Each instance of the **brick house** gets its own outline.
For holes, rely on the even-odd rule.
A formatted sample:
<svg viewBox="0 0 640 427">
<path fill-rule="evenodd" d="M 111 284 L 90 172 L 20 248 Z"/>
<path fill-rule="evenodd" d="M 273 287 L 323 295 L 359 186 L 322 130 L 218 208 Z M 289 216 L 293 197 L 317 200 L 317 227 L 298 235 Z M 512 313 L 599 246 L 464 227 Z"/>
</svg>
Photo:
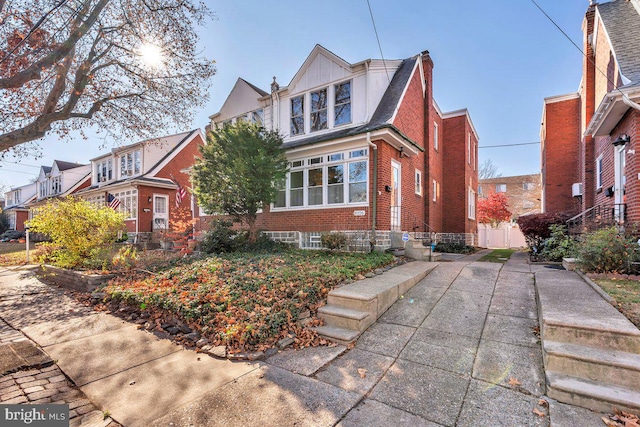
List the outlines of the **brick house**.
<svg viewBox="0 0 640 427">
<path fill-rule="evenodd" d="M 495 193 L 504 193 L 508 199 L 508 208 L 512 215 L 511 219 L 515 220 L 522 215 L 541 212 L 541 199 L 542 195 L 541 178 L 541 174 L 528 174 L 528 175 L 488 178 L 479 180 L 478 193 L 479 199 L 484 199 Z"/>
<path fill-rule="evenodd" d="M 142 243 L 155 240 L 169 228 L 170 221 L 176 217 L 178 210 L 184 210 L 191 218 L 194 209 L 193 202 L 186 189 L 189 185 L 189 177 L 183 171 L 193 165 L 195 157 L 199 156 L 198 147 L 205 143 L 204 133 L 199 129 L 191 131 L 147 140 L 114 149 L 109 153 L 91 159 L 91 177 L 89 186 L 76 193 L 83 198 L 99 205 L 108 205 L 125 214 L 125 221 L 130 241 Z M 185 193 L 178 196 L 180 188 L 185 189 Z"/>
<path fill-rule="evenodd" d="M 583 23 L 583 43 L 585 56 L 583 60 L 582 79 L 578 92 L 545 99 L 542 117 L 541 144 L 543 192 L 543 211 L 579 214 L 576 220 L 587 219 L 591 216 L 607 217 L 617 223 L 640 223 L 640 162 L 636 160 L 640 147 L 640 11 L 640 0 L 617 0 L 599 4 L 594 2 L 588 7 Z"/>
<path fill-rule="evenodd" d="M 25 223 L 29 218 L 29 203 L 36 199 L 36 182 L 21 186 L 12 188 L 5 193 L 5 207 L 3 208 L 3 212 L 7 217 L 9 224 L 9 230 L 25 231 Z"/>
<path fill-rule="evenodd" d="M 357 236 L 368 245 L 372 239 L 379 250 L 390 246 L 393 232 L 438 232 L 441 239 L 452 236 L 472 244 L 476 233 L 475 214 L 478 160 L 477 153 L 478 137 L 467 109 L 446 113 L 441 112 L 432 96 L 432 61 L 427 51 L 403 60 L 383 60 L 369 59 L 352 64 L 317 44 L 288 85 L 280 86 L 274 77 L 270 93 L 239 78 L 219 112 L 210 116 L 209 129 L 239 120 L 249 120 L 279 131 L 283 138 L 290 169 L 286 181 L 279 184 L 278 198 L 259 215 L 258 226 L 273 237 L 299 243 L 301 247 L 319 247 L 320 233 L 330 231 L 341 231 Z"/>
</svg>

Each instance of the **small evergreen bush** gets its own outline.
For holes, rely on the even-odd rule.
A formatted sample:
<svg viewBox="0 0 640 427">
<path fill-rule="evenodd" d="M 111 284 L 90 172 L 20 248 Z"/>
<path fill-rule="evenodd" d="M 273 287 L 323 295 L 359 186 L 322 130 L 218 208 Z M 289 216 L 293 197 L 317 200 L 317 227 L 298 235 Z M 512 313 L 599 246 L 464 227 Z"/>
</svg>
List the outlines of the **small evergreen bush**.
<svg viewBox="0 0 640 427">
<path fill-rule="evenodd" d="M 563 258 L 568 257 L 574 257 L 576 250 L 576 242 L 568 236 L 566 226 L 558 224 L 553 224 L 549 226 L 550 233 L 550 237 L 544 240 L 540 254 L 540 258 L 547 261 L 562 261 Z"/>
</svg>

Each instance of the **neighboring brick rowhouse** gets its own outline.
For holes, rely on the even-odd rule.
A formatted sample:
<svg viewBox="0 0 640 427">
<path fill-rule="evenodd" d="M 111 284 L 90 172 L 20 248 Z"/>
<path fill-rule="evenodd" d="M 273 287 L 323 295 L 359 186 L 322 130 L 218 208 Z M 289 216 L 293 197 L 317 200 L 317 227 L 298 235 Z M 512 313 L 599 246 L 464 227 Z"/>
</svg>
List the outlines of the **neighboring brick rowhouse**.
<svg viewBox="0 0 640 427">
<path fill-rule="evenodd" d="M 521 215 L 527 213 L 537 213 L 541 212 L 541 200 L 542 196 L 541 179 L 540 174 L 524 175 L 492 178 L 479 180 L 479 199 L 487 198 L 489 195 L 497 193 L 498 185 L 504 185 L 505 194 L 508 199 L 508 209 L 512 214 L 512 219 L 516 219 Z"/>
<path fill-rule="evenodd" d="M 446 168 L 443 173 L 443 184 L 441 194 L 446 203 L 443 213 L 443 227 L 445 232 L 452 233 L 475 233 L 477 225 L 475 218 L 469 218 L 470 189 L 477 201 L 477 141 L 465 111 L 449 117 L 445 115 L 443 122 L 443 140 L 442 149 Z M 471 144 L 469 144 L 469 134 L 471 139 Z M 467 149 L 471 145 L 471 152 Z"/>
<path fill-rule="evenodd" d="M 541 209 L 545 212 L 559 212 L 576 213 L 581 210 L 581 199 L 572 197 L 572 184 L 579 182 L 577 159 L 579 158 L 580 136 L 580 111 L 581 99 L 576 95 L 546 98 L 541 136 L 541 145 L 544 203 Z"/>
</svg>

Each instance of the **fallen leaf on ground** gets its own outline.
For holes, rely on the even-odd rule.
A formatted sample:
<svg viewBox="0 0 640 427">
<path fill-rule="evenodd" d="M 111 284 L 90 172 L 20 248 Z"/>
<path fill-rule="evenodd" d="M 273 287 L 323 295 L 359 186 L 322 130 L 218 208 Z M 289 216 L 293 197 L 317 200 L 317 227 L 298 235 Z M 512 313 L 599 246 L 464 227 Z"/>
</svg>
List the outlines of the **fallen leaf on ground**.
<svg viewBox="0 0 640 427">
<path fill-rule="evenodd" d="M 363 379 L 367 376 L 366 375 L 367 370 L 364 368 L 358 368 L 357 370 L 361 378 Z"/>
<path fill-rule="evenodd" d="M 508 384 L 511 386 L 520 386 L 521 384 L 520 380 L 519 382 L 515 377 L 510 377 Z"/>
<path fill-rule="evenodd" d="M 547 400 L 543 399 L 539 399 L 538 404 L 539 405 L 543 407 L 548 407 L 549 403 L 548 404 Z"/>
<path fill-rule="evenodd" d="M 542 411 L 541 411 L 537 408 L 533 408 L 533 411 L 537 416 L 542 417 L 546 416 L 546 413 Z"/>
</svg>

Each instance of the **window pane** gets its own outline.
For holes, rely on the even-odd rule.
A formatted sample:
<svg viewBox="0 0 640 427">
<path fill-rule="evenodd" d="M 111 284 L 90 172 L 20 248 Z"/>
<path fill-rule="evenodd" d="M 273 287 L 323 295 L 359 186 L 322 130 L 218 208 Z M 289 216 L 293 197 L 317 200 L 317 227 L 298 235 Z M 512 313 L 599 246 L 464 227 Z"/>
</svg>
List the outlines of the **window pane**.
<svg viewBox="0 0 640 427">
<path fill-rule="evenodd" d="M 308 189 L 308 204 L 311 205 L 322 205 L 323 203 L 323 199 L 322 194 L 323 190 L 322 187 L 312 187 Z"/>
<path fill-rule="evenodd" d="M 141 171 L 141 155 L 140 151 L 135 151 L 134 154 L 134 172 L 135 174 L 139 174 Z"/>
<path fill-rule="evenodd" d="M 366 181 L 367 179 L 367 162 L 357 162 L 349 164 L 349 181 L 350 183 Z"/>
<path fill-rule="evenodd" d="M 132 173 L 133 169 L 133 157 L 132 153 L 128 153 L 127 156 L 127 174 L 129 175 Z"/>
<path fill-rule="evenodd" d="M 276 198 L 274 202 L 274 207 L 286 207 L 286 194 L 285 190 L 279 190 L 276 195 Z"/>
<path fill-rule="evenodd" d="M 333 154 L 328 156 L 328 161 L 333 162 L 331 161 L 336 161 L 343 160 L 344 156 L 343 153 L 338 153 L 340 154 Z"/>
<path fill-rule="evenodd" d="M 252 114 L 252 122 L 257 124 L 262 125 L 263 123 L 263 109 L 258 109 L 260 110 L 253 111 Z"/>
<path fill-rule="evenodd" d="M 304 101 L 302 96 L 291 98 L 291 135 L 296 135 L 304 133 Z"/>
<path fill-rule="evenodd" d="M 323 169 L 319 168 L 320 169 L 312 169 L 308 171 L 308 205 L 319 205 L 323 204 L 323 190 L 322 186 L 323 182 Z"/>
<path fill-rule="evenodd" d="M 338 165 L 334 166 L 327 167 L 328 175 L 328 183 L 329 185 L 333 184 L 342 183 L 344 182 L 344 165 Z"/>
<path fill-rule="evenodd" d="M 363 157 L 367 155 L 367 150 L 365 149 L 360 149 L 362 150 L 357 150 L 350 152 L 349 157 L 352 158 Z"/>
<path fill-rule="evenodd" d="M 344 186 L 341 182 L 340 184 L 328 185 L 328 204 L 340 204 L 344 202 Z"/>
<path fill-rule="evenodd" d="M 325 129 L 327 129 L 327 90 L 326 88 L 319 91 L 311 93 L 311 131 L 315 131 Z"/>
<path fill-rule="evenodd" d="M 367 183 L 349 184 L 349 202 L 353 203 L 356 202 L 366 202 L 366 190 Z"/>
<path fill-rule="evenodd" d="M 290 176 L 291 178 L 291 188 L 293 189 L 298 188 L 302 188 L 303 186 L 303 171 L 298 171 L 294 172 L 291 172 Z"/>
<path fill-rule="evenodd" d="M 320 186 L 322 186 L 323 171 L 324 170 L 320 168 L 318 169 L 310 169 L 308 172 L 309 187 Z"/>
<path fill-rule="evenodd" d="M 346 104 L 336 105 L 335 110 L 335 126 L 351 122 L 351 102 Z"/>
<path fill-rule="evenodd" d="M 290 206 L 303 206 L 303 171 L 297 171 L 295 172 L 291 172 L 290 177 L 290 188 L 291 186 L 290 195 Z"/>
<path fill-rule="evenodd" d="M 334 124 L 338 125 L 346 123 L 351 122 L 351 92 L 350 94 L 351 82 L 346 82 L 335 86 L 335 107 Z"/>
</svg>

